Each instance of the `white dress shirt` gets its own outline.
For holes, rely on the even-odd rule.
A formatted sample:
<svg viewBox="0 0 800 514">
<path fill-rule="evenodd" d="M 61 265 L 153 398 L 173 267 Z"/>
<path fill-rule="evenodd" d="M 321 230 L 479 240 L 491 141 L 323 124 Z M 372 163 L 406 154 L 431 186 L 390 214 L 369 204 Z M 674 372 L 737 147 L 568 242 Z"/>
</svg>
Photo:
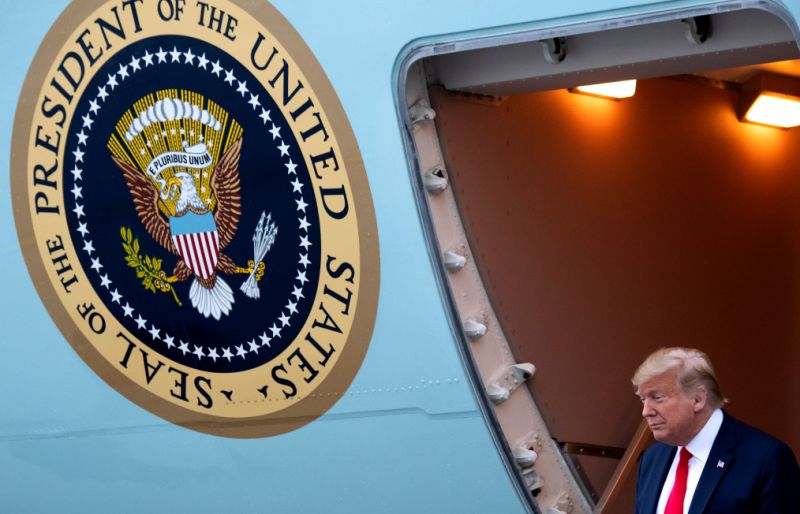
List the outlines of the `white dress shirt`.
<svg viewBox="0 0 800 514">
<path fill-rule="evenodd" d="M 723 415 L 721 410 L 717 407 L 701 430 L 685 447 L 692 455 L 688 462 L 688 468 L 687 486 L 683 509 L 684 514 L 688 513 L 689 508 L 703 469 L 709 456 L 713 444 L 723 421 Z M 680 447 L 678 447 L 662 489 L 656 512 L 658 514 L 664 514 L 669 495 L 673 486 L 680 455 Z"/>
</svg>

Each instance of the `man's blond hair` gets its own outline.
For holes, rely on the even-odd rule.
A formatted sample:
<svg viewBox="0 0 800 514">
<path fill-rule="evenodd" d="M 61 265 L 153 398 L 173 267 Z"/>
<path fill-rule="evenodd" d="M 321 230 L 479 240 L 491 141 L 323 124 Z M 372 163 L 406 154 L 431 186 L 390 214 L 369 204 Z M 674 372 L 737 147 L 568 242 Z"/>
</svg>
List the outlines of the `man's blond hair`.
<svg viewBox="0 0 800 514">
<path fill-rule="evenodd" d="M 658 350 L 650 355 L 637 369 L 632 379 L 633 386 L 637 388 L 643 383 L 667 372 L 672 372 L 676 373 L 679 386 L 684 394 L 688 396 L 699 390 L 706 391 L 709 405 L 713 408 L 720 407 L 729 401 L 721 394 L 719 383 L 709 357 L 701 350 L 678 347 L 671 347 Z"/>
</svg>

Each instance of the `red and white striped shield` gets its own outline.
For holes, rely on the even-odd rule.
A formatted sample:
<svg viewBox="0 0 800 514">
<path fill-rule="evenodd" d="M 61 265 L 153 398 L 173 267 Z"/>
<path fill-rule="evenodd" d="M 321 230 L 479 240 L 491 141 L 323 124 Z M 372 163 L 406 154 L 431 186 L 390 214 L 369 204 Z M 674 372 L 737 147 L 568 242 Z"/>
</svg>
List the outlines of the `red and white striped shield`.
<svg viewBox="0 0 800 514">
<path fill-rule="evenodd" d="M 218 261 L 219 249 L 219 238 L 216 230 L 211 231 L 181 234 L 177 235 L 173 234 L 172 239 L 181 257 L 194 274 L 204 279 L 211 277 L 215 272 Z"/>
</svg>

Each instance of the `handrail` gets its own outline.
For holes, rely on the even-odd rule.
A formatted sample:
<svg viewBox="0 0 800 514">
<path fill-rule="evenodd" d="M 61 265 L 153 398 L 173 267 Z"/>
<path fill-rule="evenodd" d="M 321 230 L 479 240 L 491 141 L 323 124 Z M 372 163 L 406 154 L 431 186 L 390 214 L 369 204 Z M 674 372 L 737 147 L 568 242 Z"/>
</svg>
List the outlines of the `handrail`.
<svg viewBox="0 0 800 514">
<path fill-rule="evenodd" d="M 653 442 L 651 432 L 645 420 L 643 419 L 609 482 L 602 496 L 598 502 L 594 510 L 594 514 L 602 514 L 606 512 L 611 512 L 606 510 L 609 506 L 613 505 L 625 485 L 636 468 L 640 456 L 644 449 Z"/>
</svg>

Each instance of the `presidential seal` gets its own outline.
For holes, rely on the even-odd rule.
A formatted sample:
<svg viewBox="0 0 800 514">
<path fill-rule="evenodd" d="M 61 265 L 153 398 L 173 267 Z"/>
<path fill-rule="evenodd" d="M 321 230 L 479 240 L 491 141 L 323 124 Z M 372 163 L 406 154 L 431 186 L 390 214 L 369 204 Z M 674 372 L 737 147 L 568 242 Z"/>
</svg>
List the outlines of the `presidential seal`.
<svg viewBox="0 0 800 514">
<path fill-rule="evenodd" d="M 46 307 L 73 348 L 96 373 L 127 398 L 169 421 L 207 433 L 235 437 L 257 437 L 284 433 L 316 419 L 344 394 L 364 359 L 375 319 L 379 274 L 375 216 L 362 160 L 346 117 L 327 79 L 298 34 L 270 5 L 239 0 L 188 3 L 182 0 L 97 0 L 73 4 L 63 13 L 38 52 L 25 83 L 15 122 L 11 168 L 16 224 L 28 268 Z"/>
</svg>

